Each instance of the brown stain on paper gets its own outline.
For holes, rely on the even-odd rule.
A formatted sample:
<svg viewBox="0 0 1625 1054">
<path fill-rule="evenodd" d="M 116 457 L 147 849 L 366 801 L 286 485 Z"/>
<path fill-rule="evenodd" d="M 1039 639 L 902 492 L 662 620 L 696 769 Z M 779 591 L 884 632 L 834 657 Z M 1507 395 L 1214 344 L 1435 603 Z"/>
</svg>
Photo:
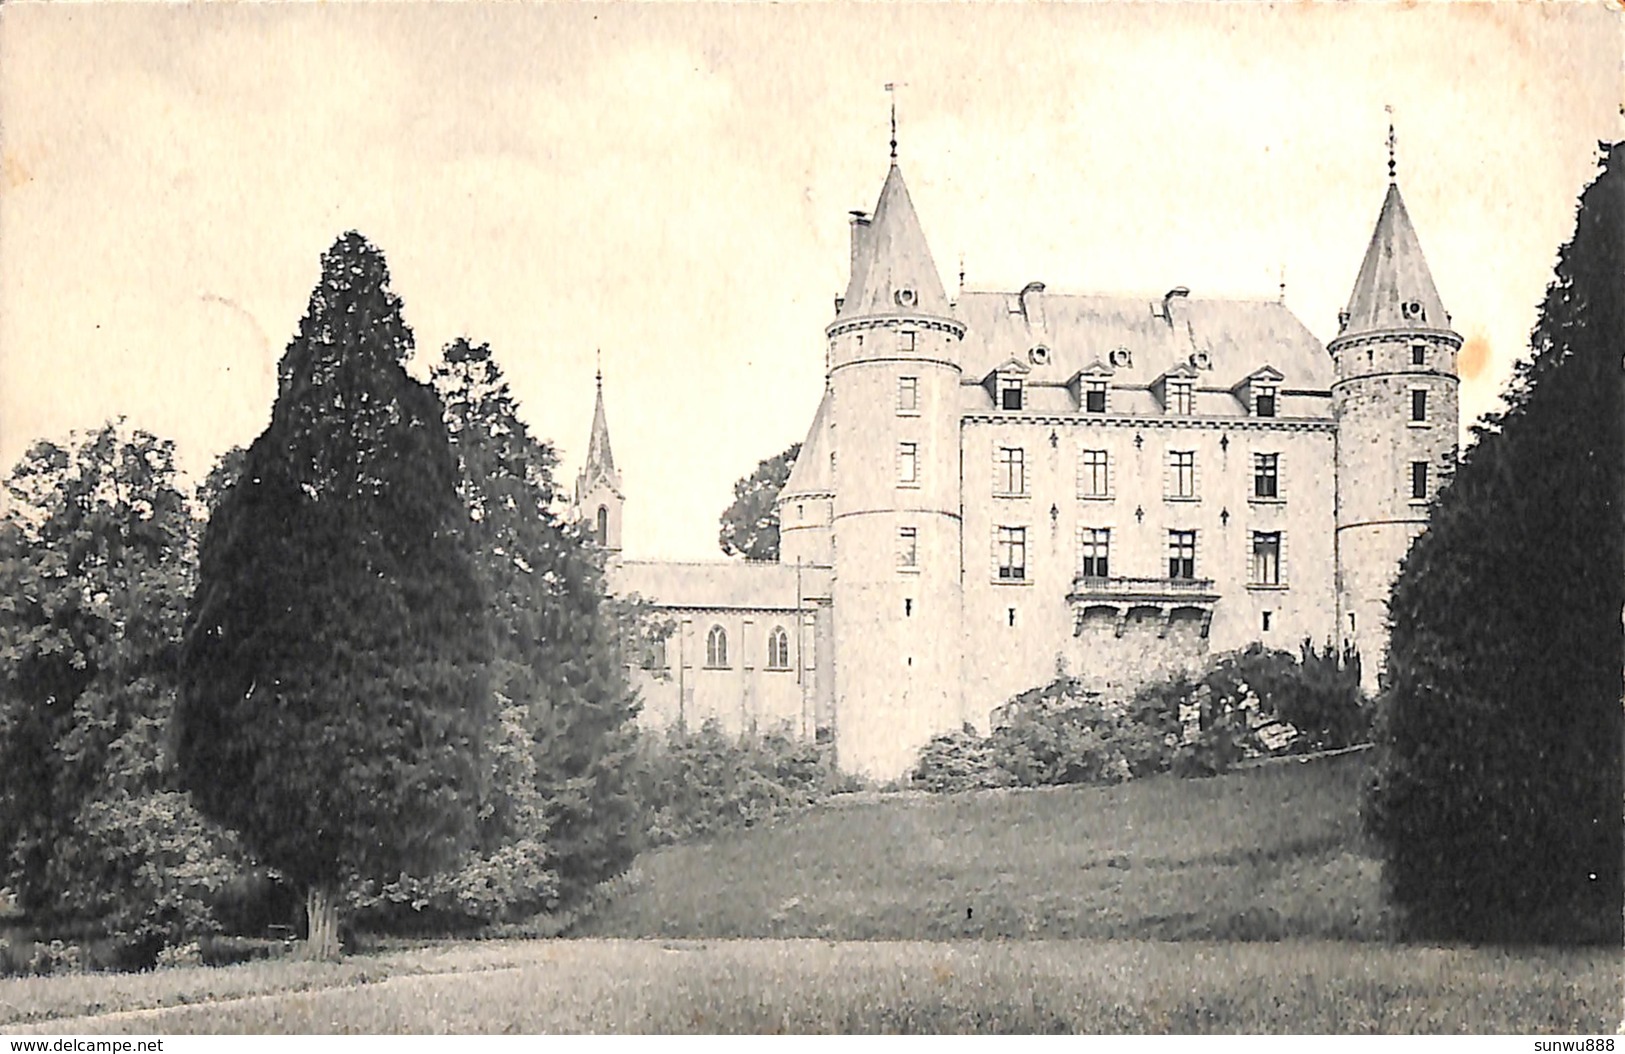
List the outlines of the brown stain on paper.
<svg viewBox="0 0 1625 1054">
<path fill-rule="evenodd" d="M 1475 333 L 1466 340 L 1458 356 L 1457 373 L 1463 380 L 1472 381 L 1482 375 L 1492 359 L 1491 349 L 1488 340 L 1482 333 Z"/>
</svg>

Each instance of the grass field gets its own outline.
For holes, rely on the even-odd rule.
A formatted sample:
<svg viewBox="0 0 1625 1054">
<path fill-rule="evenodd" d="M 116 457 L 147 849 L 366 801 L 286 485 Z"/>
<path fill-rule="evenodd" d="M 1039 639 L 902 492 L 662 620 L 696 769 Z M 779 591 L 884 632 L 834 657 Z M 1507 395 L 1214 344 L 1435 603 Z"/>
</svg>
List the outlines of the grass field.
<svg viewBox="0 0 1625 1054">
<path fill-rule="evenodd" d="M 313 980 L 243 968 L 174 970 L 151 976 L 179 990 L 206 983 L 197 976 L 238 972 L 261 982 L 259 996 L 107 1016 L 37 1020 L 19 1030 L 49 1033 L 273 1033 L 800 1032 L 1589 1033 L 1614 1030 L 1619 1020 L 1618 952 L 1526 954 L 1307 941 L 1238 944 L 1089 941 L 914 943 L 906 942 L 737 941 L 685 942 L 583 940 L 516 942 L 416 953 L 452 972 L 388 972 L 285 992 L 283 985 Z M 0 1002 L 14 998 L 8 982 L 0 985 Z"/>
<path fill-rule="evenodd" d="M 1211 780 L 1156 779 L 1118 787 L 922 798 L 851 799 L 764 828 L 650 854 L 575 940 L 444 942 L 320 964 L 282 960 L 222 968 L 0 980 L 0 1031 L 47 1033 L 503 1033 L 567 1032 L 1598 1033 L 1621 1027 L 1621 950 L 1528 950 L 1410 947 L 1385 943 L 1376 862 L 1362 853 L 1356 807 L 1365 764 L 1357 756 L 1303 764 L 1274 765 Z"/>
<path fill-rule="evenodd" d="M 1387 917 L 1379 892 L 1380 867 L 1361 847 L 1357 804 L 1366 761 L 1360 754 L 1305 763 L 1276 764 L 1205 780 L 1158 778 L 1107 788 L 1086 787 L 877 800 L 815 810 L 767 827 L 660 850 L 641 859 L 625 884 L 630 888 L 572 933 L 616 937 L 808 937 L 852 940 L 1133 938 L 1171 940 L 1269 940 L 1297 937 L 1373 940 L 1386 936 Z"/>
</svg>

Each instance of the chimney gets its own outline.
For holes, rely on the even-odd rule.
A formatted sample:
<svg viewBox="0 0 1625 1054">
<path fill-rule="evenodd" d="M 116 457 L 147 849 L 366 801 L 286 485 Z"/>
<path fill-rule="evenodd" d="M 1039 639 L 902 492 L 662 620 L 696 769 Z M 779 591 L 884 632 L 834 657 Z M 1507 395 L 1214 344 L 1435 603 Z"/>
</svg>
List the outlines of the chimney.
<svg viewBox="0 0 1625 1054">
<path fill-rule="evenodd" d="M 1188 287 L 1176 286 L 1168 291 L 1163 298 L 1162 307 L 1162 316 L 1172 327 L 1173 321 L 1171 310 L 1172 302 L 1176 299 L 1188 298 L 1190 291 Z"/>
<path fill-rule="evenodd" d="M 862 210 L 852 210 L 850 214 L 851 218 L 851 258 L 850 263 L 851 273 L 856 273 L 859 263 L 860 255 L 866 245 L 866 238 L 871 220 L 867 213 Z"/>
<path fill-rule="evenodd" d="M 1042 328 L 1044 324 L 1041 301 L 1039 296 L 1045 289 L 1045 284 L 1040 281 L 1032 281 L 1023 287 L 1018 297 L 1020 310 L 1028 325 L 1033 327 Z"/>
</svg>

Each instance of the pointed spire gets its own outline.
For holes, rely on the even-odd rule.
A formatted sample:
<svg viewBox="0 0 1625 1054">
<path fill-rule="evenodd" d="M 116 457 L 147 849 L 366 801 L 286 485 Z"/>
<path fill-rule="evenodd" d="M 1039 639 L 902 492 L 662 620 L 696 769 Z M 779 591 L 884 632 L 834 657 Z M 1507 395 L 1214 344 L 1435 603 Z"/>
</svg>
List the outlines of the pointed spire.
<svg viewBox="0 0 1625 1054">
<path fill-rule="evenodd" d="M 861 238 L 856 242 L 849 285 L 839 313 L 841 318 L 896 314 L 949 316 L 948 299 L 898 165 L 892 162 L 871 219 L 861 223 Z"/>
<path fill-rule="evenodd" d="M 595 407 L 587 455 L 577 481 L 576 492 L 578 501 L 600 481 L 616 494 L 620 493 L 621 479 L 615 465 L 611 448 L 603 395 L 603 379 L 601 367 L 595 372 L 596 388 Z"/>
<path fill-rule="evenodd" d="M 1410 220 L 1397 184 L 1390 183 L 1370 242 L 1344 314 L 1343 335 L 1385 330 L 1448 329 L 1450 322 L 1427 265 L 1417 234 Z"/>
</svg>

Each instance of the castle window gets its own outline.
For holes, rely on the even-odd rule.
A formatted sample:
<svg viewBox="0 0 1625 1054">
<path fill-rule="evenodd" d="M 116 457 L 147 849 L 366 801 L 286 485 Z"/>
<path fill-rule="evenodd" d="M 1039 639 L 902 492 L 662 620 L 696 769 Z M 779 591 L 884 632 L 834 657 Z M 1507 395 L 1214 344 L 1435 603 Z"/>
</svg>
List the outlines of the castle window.
<svg viewBox="0 0 1625 1054">
<path fill-rule="evenodd" d="M 911 486 L 919 485 L 918 445 L 916 442 L 903 442 L 899 444 L 898 457 L 898 481 L 900 485 Z"/>
<path fill-rule="evenodd" d="M 1169 538 L 1169 578 L 1176 580 L 1189 580 L 1195 578 L 1196 531 L 1191 530 L 1170 530 L 1168 534 Z"/>
<path fill-rule="evenodd" d="M 900 413 L 912 413 L 918 411 L 918 376 L 904 376 L 899 378 L 897 408 Z"/>
<path fill-rule="evenodd" d="M 711 628 L 707 636 L 706 653 L 706 667 L 711 668 L 728 668 L 728 657 L 727 634 L 723 627 L 716 625 Z"/>
<path fill-rule="evenodd" d="M 1103 528 L 1079 528 L 1079 574 L 1086 577 L 1104 578 L 1109 576 L 1109 564 L 1110 530 Z"/>
<path fill-rule="evenodd" d="M 1252 536 L 1252 561 L 1253 583 L 1261 585 L 1281 585 L 1281 532 L 1254 532 Z"/>
<path fill-rule="evenodd" d="M 1024 449 L 1019 447 L 1000 447 L 997 452 L 996 476 L 995 483 L 998 494 L 1009 496 L 1027 494 L 1024 454 Z"/>
<path fill-rule="evenodd" d="M 786 670 L 790 668 L 790 649 L 788 633 L 781 627 L 775 626 L 769 633 L 767 645 L 767 668 L 777 670 Z"/>
<path fill-rule="evenodd" d="M 1254 454 L 1254 498 L 1275 499 L 1279 497 L 1279 454 L 1271 453 Z"/>
<path fill-rule="evenodd" d="M 899 351 L 908 352 L 913 352 L 916 348 L 916 334 L 914 330 L 902 330 L 898 332 L 897 345 Z"/>
<path fill-rule="evenodd" d="M 1267 610 L 1262 612 L 1262 632 L 1269 632 L 1271 628 L 1271 620 L 1272 612 Z"/>
<path fill-rule="evenodd" d="M 1405 320 L 1426 322 L 1426 314 L 1424 306 L 1418 301 L 1410 301 L 1402 304 L 1402 315 Z"/>
<path fill-rule="evenodd" d="M 1023 383 L 1019 377 L 1004 377 L 999 380 L 1000 399 L 999 404 L 1001 409 L 1020 411 L 1023 407 Z"/>
<path fill-rule="evenodd" d="M 1021 581 L 1026 579 L 1026 540 L 1024 527 L 999 527 L 997 531 L 996 556 L 998 567 L 998 576 L 999 580 Z"/>
<path fill-rule="evenodd" d="M 1169 483 L 1168 496 L 1174 498 L 1195 498 L 1195 451 L 1170 451 L 1169 456 Z"/>
<path fill-rule="evenodd" d="M 667 658 L 667 646 L 665 640 L 656 640 L 648 642 L 642 649 L 640 665 L 644 669 L 650 671 L 662 671 L 668 669 Z"/>
<path fill-rule="evenodd" d="M 1079 491 L 1081 496 L 1090 497 L 1105 497 L 1109 495 L 1108 454 L 1106 450 L 1082 450 L 1080 454 Z"/>
<path fill-rule="evenodd" d="M 1194 381 L 1187 379 L 1172 378 L 1167 381 L 1167 411 L 1172 414 L 1189 415 L 1193 413 L 1194 390 Z"/>
<path fill-rule="evenodd" d="M 1267 386 L 1256 389 L 1255 412 L 1257 417 L 1276 417 L 1277 389 L 1272 386 Z"/>
<path fill-rule="evenodd" d="M 1427 397 L 1428 393 L 1425 388 L 1412 388 L 1411 393 L 1411 413 L 1410 418 L 1413 423 L 1427 422 Z"/>
<path fill-rule="evenodd" d="M 918 567 L 918 546 L 917 527 L 901 527 L 899 531 L 898 544 L 898 567 L 905 569 L 913 569 Z"/>
<path fill-rule="evenodd" d="M 597 508 L 595 534 L 597 543 L 601 546 L 608 546 L 608 512 L 605 506 L 601 505 Z"/>
<path fill-rule="evenodd" d="M 1416 500 L 1424 500 L 1428 497 L 1429 471 L 1429 464 L 1425 461 L 1412 461 L 1411 466 L 1411 499 Z"/>
<path fill-rule="evenodd" d="M 1085 411 L 1091 413 L 1106 413 L 1107 385 L 1105 381 L 1089 381 L 1085 391 Z"/>
<path fill-rule="evenodd" d="M 1427 345 L 1423 342 L 1419 341 L 1411 344 L 1412 360 L 1412 365 L 1419 366 L 1425 365 L 1426 361 L 1426 351 Z"/>
</svg>

